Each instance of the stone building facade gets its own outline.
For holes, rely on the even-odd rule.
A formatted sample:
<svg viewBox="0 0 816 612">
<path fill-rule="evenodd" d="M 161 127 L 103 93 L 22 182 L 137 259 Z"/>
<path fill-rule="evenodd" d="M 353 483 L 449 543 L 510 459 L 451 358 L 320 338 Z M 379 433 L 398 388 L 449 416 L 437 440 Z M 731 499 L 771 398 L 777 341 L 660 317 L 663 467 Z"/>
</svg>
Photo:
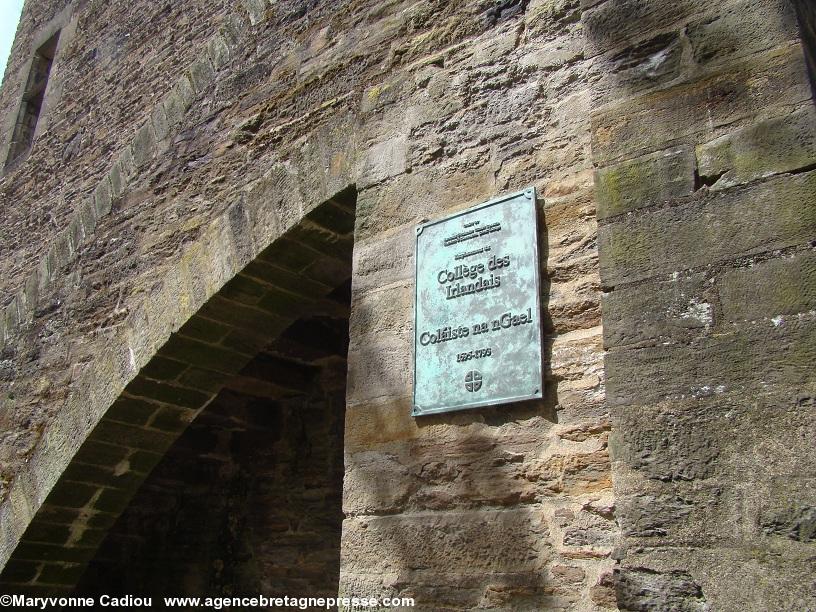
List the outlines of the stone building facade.
<svg viewBox="0 0 816 612">
<path fill-rule="evenodd" d="M 419 610 L 816 610 L 816 456 L 814 449 L 816 330 L 816 14 L 809 0 L 384 0 L 27 0 L 0 95 L 0 562 L 2 593 L 355 595 L 413 597 Z M 529 186 L 538 192 L 545 368 L 544 400 L 417 418 L 411 417 L 415 225 Z"/>
</svg>

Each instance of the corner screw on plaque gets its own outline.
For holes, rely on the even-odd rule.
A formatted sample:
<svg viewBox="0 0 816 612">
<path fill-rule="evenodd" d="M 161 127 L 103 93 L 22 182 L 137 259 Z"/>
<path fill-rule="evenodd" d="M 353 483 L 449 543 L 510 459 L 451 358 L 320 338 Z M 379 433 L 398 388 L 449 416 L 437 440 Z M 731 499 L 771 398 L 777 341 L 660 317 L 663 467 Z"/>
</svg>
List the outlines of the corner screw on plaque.
<svg viewBox="0 0 816 612">
<path fill-rule="evenodd" d="M 465 380 L 465 387 L 467 391 L 472 392 L 476 392 L 480 390 L 482 386 L 482 376 L 480 372 L 474 370 L 467 373 Z"/>
</svg>

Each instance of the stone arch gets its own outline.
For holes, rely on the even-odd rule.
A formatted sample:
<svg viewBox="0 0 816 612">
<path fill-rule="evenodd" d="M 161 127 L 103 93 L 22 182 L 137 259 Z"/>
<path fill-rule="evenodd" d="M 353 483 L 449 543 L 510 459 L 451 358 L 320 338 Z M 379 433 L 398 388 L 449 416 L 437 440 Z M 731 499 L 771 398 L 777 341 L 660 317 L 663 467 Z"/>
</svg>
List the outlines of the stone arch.
<svg viewBox="0 0 816 612">
<path fill-rule="evenodd" d="M 258 214 L 241 201 L 229 208 L 202 239 L 187 251 L 188 259 L 178 263 L 188 283 L 198 283 L 207 297 L 197 309 L 177 293 L 176 311 L 166 313 L 165 321 L 177 320 L 194 309 L 150 357 L 108 405 L 85 437 L 73 440 L 77 451 L 61 455 L 66 464 L 54 477 L 55 483 L 34 508 L 35 498 L 22 508 L 32 514 L 0 577 L 0 588 L 16 592 L 70 592 L 107 532 L 166 451 L 216 395 L 223 385 L 253 359 L 257 352 L 303 314 L 337 308 L 326 297 L 351 278 L 351 260 L 354 241 L 356 189 L 350 186 L 313 208 L 286 230 L 279 233 L 265 249 L 257 249 Z M 207 250 L 230 243 L 233 257 L 206 256 Z M 96 386 L 98 392 L 115 388 L 115 379 Z M 195 251 L 205 255 L 193 269 L 189 259 Z M 138 359 L 132 345 L 128 349 L 131 368 Z M 172 296 L 174 283 L 164 285 Z M 15 535 L 6 532 L 6 542 Z"/>
</svg>

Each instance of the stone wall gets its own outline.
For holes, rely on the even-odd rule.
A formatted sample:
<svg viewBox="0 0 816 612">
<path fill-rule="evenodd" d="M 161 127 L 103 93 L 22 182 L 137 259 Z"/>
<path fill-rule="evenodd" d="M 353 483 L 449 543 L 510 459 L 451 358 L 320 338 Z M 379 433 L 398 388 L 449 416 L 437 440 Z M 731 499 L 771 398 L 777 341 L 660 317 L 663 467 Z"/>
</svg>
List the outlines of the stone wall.
<svg viewBox="0 0 816 612">
<path fill-rule="evenodd" d="M 792 3 L 777 1 L 740 0 L 721 3 L 655 3 L 607 0 L 586 12 L 587 48 L 598 54 L 604 79 L 593 95 L 593 158 L 597 167 L 600 271 L 604 292 L 603 319 L 608 402 L 612 415 L 612 451 L 617 513 L 622 532 L 616 592 L 621 609 L 805 610 L 816 605 L 812 582 L 814 517 L 812 431 L 814 419 L 814 276 L 816 115 Z"/>
<path fill-rule="evenodd" d="M 6 556 L 86 435 L 139 370 L 154 372 L 153 355 L 224 283 L 316 205 L 354 183 L 358 192 L 346 440 L 342 592 L 416 595 L 424 608 L 490 606 L 595 608 L 613 603 L 606 574 L 615 530 L 606 440 L 608 426 L 603 398 L 592 169 L 589 158 L 588 83 L 591 66 L 583 60 L 579 6 L 571 2 L 494 2 L 276 3 L 247 2 L 208 28 L 186 32 L 198 54 L 188 65 L 162 75 L 173 85 L 157 107 L 143 109 L 122 149 L 99 161 L 100 178 L 51 248 L 31 238 L 26 274 L 13 273 L 9 290 L 21 287 L 7 313 L 5 331 L 7 437 L 3 442 L 6 488 L 4 551 Z M 530 184 L 539 188 L 547 307 L 548 399 L 544 403 L 415 421 L 409 418 L 412 227 L 424 217 L 441 215 Z M 19 172 L 48 173 L 35 159 L 39 141 Z M 73 38 L 94 36 L 95 30 L 78 28 Z M 106 75 L 118 74 L 118 64 L 110 63 Z M 75 7 L 80 20 L 91 5 Z"/>
<path fill-rule="evenodd" d="M 0 163 L 6 162 L 10 137 L 34 52 L 54 32 L 60 30 L 59 59 L 53 66 L 35 143 L 26 161 L 6 170 L 0 185 L 0 211 L 4 219 L 0 242 L 0 307 L 6 307 L 56 241 L 109 170 L 120 153 L 169 92 L 185 69 L 205 52 L 207 39 L 222 27 L 227 10 L 223 2 L 209 0 L 147 2 L 135 11 L 131 2 L 120 0 L 47 0 L 27 3 L 0 93 Z M 60 169 L 67 165 L 73 169 L 68 174 Z"/>
</svg>

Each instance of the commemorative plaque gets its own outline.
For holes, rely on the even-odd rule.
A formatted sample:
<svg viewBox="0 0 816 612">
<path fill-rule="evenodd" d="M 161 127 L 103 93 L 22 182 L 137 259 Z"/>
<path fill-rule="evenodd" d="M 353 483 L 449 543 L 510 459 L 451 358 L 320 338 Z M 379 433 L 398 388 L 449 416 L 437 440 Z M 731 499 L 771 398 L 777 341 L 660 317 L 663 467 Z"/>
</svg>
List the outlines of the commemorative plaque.
<svg viewBox="0 0 816 612">
<path fill-rule="evenodd" d="M 414 384 L 413 415 L 417 416 L 505 403 L 542 397 L 542 367 L 536 201 L 534 188 L 530 188 L 419 226 L 416 238 Z"/>
</svg>

